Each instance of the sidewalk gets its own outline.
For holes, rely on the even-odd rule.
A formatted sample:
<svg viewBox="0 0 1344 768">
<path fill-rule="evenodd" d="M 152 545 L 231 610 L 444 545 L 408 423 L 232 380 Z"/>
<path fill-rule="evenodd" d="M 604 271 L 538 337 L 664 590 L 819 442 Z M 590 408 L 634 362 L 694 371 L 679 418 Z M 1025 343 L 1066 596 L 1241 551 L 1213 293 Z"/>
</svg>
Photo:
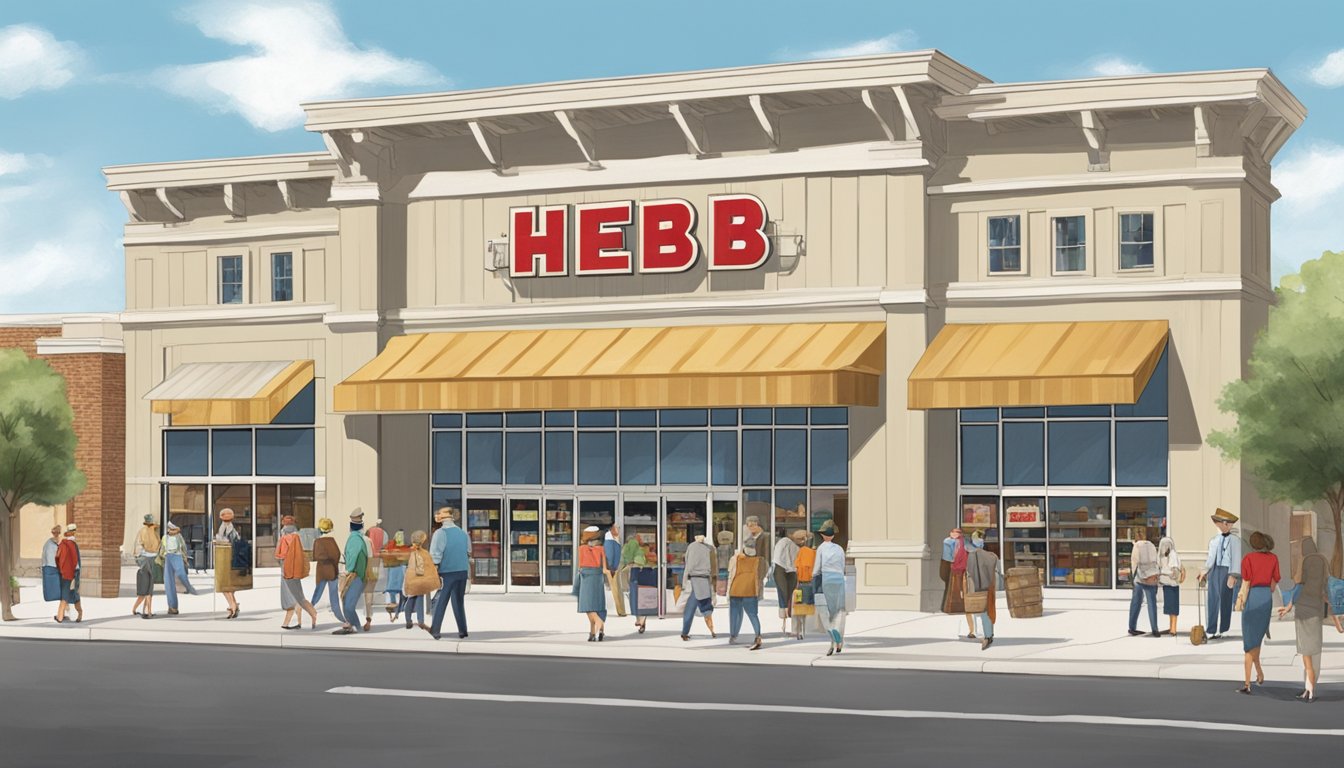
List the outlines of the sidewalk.
<svg viewBox="0 0 1344 768">
<path fill-rule="evenodd" d="M 1190 645 L 1186 631 L 1196 621 L 1192 607 L 1184 607 L 1178 638 L 1127 635 L 1127 599 L 1047 597 L 1043 618 L 1013 620 L 1001 600 L 994 645 L 982 652 L 977 641 L 956 638 L 967 631 L 963 617 L 912 612 L 862 611 L 849 615 L 844 653 L 826 658 L 826 637 L 810 621 L 805 641 L 782 638 L 774 604 L 763 601 L 761 609 L 765 648 L 754 652 L 727 644 L 728 612 L 724 605 L 714 612 L 719 638 L 711 641 L 698 618 L 690 642 L 680 641 L 680 618 L 649 619 L 646 635 L 635 634 L 632 618 L 609 617 L 605 643 L 586 643 L 587 623 L 569 596 L 468 594 L 469 639 L 458 641 L 449 611 L 442 640 L 434 641 L 426 632 L 390 622 L 385 609 L 375 608 L 373 632 L 346 636 L 330 635 L 337 626 L 326 604 L 320 605 L 318 630 L 281 631 L 278 572 L 258 573 L 254 590 L 238 593 L 242 615 L 226 621 L 223 597 L 212 594 L 210 573 L 191 575 L 201 595 L 181 597 L 181 615 L 169 617 L 161 585 L 156 587 L 154 620 L 131 616 L 132 597 L 84 599 L 84 622 L 53 623 L 55 604 L 41 602 L 40 587 L 34 578 L 22 580 L 22 602 L 13 609 L 20 621 L 0 623 L 0 638 L 199 643 L 295 648 L 544 656 L 714 663 L 1219 680 L 1239 683 L 1243 671 L 1238 617 L 1233 618 L 1233 636 L 1198 647 Z M 1302 677 L 1291 619 L 1271 622 L 1272 639 L 1265 643 L 1262 661 L 1268 681 L 1297 683 Z M 1326 624 L 1322 683 L 1344 683 L 1344 637 Z M 124 569 L 122 595 L 133 595 L 134 569 Z M 749 623 L 740 641 L 751 639 Z"/>
</svg>

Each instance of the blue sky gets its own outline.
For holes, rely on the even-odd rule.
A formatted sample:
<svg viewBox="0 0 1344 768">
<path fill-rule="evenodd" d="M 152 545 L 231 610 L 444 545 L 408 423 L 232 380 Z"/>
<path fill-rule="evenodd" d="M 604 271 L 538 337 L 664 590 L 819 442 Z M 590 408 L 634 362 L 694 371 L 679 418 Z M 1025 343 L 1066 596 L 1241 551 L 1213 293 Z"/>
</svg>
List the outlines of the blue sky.
<svg viewBox="0 0 1344 768">
<path fill-rule="evenodd" d="M 678 5 L 619 2 L 230 2 L 188 2 L 4 4 L 0 9 L 0 313 L 114 311 L 123 308 L 123 266 L 118 237 L 126 214 L 114 196 L 104 190 L 100 167 L 113 164 L 316 150 L 322 141 L 302 130 L 299 100 L 451 89 L 728 66 L 919 48 L 938 48 L 997 82 L 1118 74 L 1269 66 L 1310 109 L 1308 120 L 1276 159 L 1275 181 L 1285 196 L 1273 207 L 1276 279 L 1325 249 L 1344 248 L 1344 2 L 1221 3 L 1214 12 L 1204 3 L 1131 0 L 1104 11 L 1099 4 L 1075 2 L 770 2 L 684 2 Z"/>
</svg>

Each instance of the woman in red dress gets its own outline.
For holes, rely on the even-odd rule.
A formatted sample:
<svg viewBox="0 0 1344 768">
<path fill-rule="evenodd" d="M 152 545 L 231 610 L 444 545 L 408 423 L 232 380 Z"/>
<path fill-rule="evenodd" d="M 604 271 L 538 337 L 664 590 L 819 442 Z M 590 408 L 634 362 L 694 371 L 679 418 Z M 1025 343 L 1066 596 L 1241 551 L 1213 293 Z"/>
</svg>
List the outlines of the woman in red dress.
<svg viewBox="0 0 1344 768">
<path fill-rule="evenodd" d="M 78 592 L 81 561 L 78 547 L 75 541 L 76 524 L 70 523 L 66 528 L 63 539 L 58 546 L 56 555 L 57 565 L 60 576 L 60 586 L 61 594 L 56 616 L 54 618 L 57 623 L 63 623 L 68 605 L 73 605 L 77 613 L 75 623 L 82 621 L 82 609 Z"/>
</svg>

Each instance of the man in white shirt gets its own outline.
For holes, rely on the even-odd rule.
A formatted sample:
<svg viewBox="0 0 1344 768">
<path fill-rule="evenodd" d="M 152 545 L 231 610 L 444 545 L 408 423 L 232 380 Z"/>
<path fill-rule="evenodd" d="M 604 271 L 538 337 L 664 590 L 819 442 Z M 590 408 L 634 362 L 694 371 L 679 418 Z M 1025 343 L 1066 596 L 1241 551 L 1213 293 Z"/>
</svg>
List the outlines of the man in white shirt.
<svg viewBox="0 0 1344 768">
<path fill-rule="evenodd" d="M 1241 562 L 1242 558 L 1240 537 L 1233 533 L 1233 528 L 1239 517 L 1219 507 L 1211 518 L 1219 532 L 1210 539 L 1207 558 L 1199 578 L 1202 586 L 1207 581 L 1208 605 L 1205 632 L 1208 637 L 1216 639 L 1229 631 L 1236 587 L 1241 574 Z"/>
</svg>

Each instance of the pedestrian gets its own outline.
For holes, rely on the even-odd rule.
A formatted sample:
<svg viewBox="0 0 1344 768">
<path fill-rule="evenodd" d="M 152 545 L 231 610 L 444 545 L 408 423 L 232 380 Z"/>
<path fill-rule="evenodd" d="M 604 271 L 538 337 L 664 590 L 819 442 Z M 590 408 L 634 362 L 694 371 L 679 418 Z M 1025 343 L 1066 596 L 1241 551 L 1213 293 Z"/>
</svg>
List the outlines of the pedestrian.
<svg viewBox="0 0 1344 768">
<path fill-rule="evenodd" d="M 635 622 L 638 633 L 645 633 L 646 627 L 647 613 L 641 613 L 638 599 L 639 587 L 639 577 L 649 565 L 647 555 L 636 534 L 631 533 L 621 551 L 620 560 L 620 568 L 623 575 L 620 581 L 629 598 L 629 611 L 635 615 Z"/>
<path fill-rule="evenodd" d="M 950 614 L 965 614 L 968 627 L 967 639 L 976 639 L 973 617 L 966 613 L 962 599 L 965 589 L 967 563 L 969 552 L 963 532 L 960 528 L 953 528 L 943 543 L 943 555 L 948 575 L 946 582 L 943 605 L 943 612 Z"/>
<path fill-rule="evenodd" d="M 750 542 L 754 548 L 760 555 L 760 569 L 759 578 L 762 582 L 763 587 L 770 574 L 770 563 L 766 555 L 772 551 L 770 534 L 763 529 L 757 516 L 751 515 L 745 519 L 746 533 L 743 537 L 743 544 Z"/>
<path fill-rule="evenodd" d="M 388 541 L 387 531 L 381 527 L 382 519 L 375 519 L 373 527 L 366 531 L 366 537 L 369 541 L 371 548 L 371 557 L 379 557 L 381 553 Z"/>
<path fill-rule="evenodd" d="M 1240 537 L 1233 534 L 1233 528 L 1239 517 L 1219 507 L 1211 518 L 1218 532 L 1210 539 L 1207 558 L 1199 576 L 1199 586 L 1207 586 L 1207 596 L 1208 604 L 1205 631 L 1207 637 L 1217 639 L 1230 630 L 1235 589 L 1241 574 L 1242 555 Z"/>
<path fill-rule="evenodd" d="M 386 575 L 382 567 L 381 552 L 387 542 L 386 532 L 376 526 L 372 529 L 381 533 L 377 546 L 369 529 L 361 532 L 364 539 L 367 556 L 363 582 L 363 600 L 365 621 L 363 625 L 363 631 L 368 632 L 372 630 L 372 608 L 376 594 L 386 590 Z M 353 618 L 357 621 L 357 613 Z M 381 523 L 380 519 L 375 523 Z"/>
<path fill-rule="evenodd" d="M 55 602 L 61 600 L 60 573 L 57 562 L 57 556 L 63 530 L 61 525 L 54 525 L 50 532 L 50 538 L 44 542 L 42 552 L 41 561 L 43 596 L 44 602 Z"/>
<path fill-rule="evenodd" d="M 610 571 L 606 564 L 605 541 L 597 526 L 588 526 L 581 534 L 581 545 L 578 552 L 578 568 L 572 591 L 577 597 L 577 612 L 587 614 L 590 629 L 587 640 L 591 642 L 604 640 L 604 628 L 606 619 L 605 576 Z"/>
<path fill-rule="evenodd" d="M 977 532 L 973 537 L 974 543 L 982 545 L 973 547 L 967 556 L 966 585 L 968 592 L 985 594 L 985 608 L 974 615 L 979 617 L 981 625 L 981 650 L 986 650 L 994 641 L 994 627 L 996 619 L 996 588 L 1001 577 L 1000 560 L 996 554 L 984 548 L 981 541 L 974 541 L 981 535 Z M 971 602 L 963 597 L 965 603 Z M 973 617 L 968 613 L 968 619 Z"/>
<path fill-rule="evenodd" d="M 1337 631 L 1344 633 L 1341 617 L 1331 610 L 1327 596 L 1328 572 L 1328 561 L 1319 551 L 1313 537 L 1305 537 L 1301 543 L 1302 559 L 1295 580 L 1299 586 L 1294 595 L 1278 612 L 1281 619 L 1290 610 L 1294 610 L 1297 652 L 1301 656 L 1304 668 L 1304 689 L 1296 698 L 1309 702 L 1315 702 L 1314 692 L 1320 676 L 1323 626 L 1322 619 L 1329 615 Z"/>
<path fill-rule="evenodd" d="M 1132 588 L 1132 593 L 1129 611 L 1128 633 L 1132 636 L 1145 634 L 1136 627 L 1141 608 L 1146 600 L 1149 621 L 1152 637 L 1161 637 L 1157 625 L 1157 593 L 1160 571 L 1157 549 L 1150 540 L 1141 540 L 1133 544 L 1130 557 Z"/>
<path fill-rule="evenodd" d="M 794 593 L 798 583 L 796 564 L 799 547 L 791 536 L 783 536 L 775 543 L 771 557 L 773 580 L 776 588 L 779 617 L 781 621 L 781 634 L 789 635 L 789 623 Z"/>
<path fill-rule="evenodd" d="M 815 615 L 815 598 L 812 581 L 815 565 L 816 549 L 811 546 L 812 534 L 804 528 L 794 531 L 795 542 L 800 547 L 796 561 L 796 574 L 798 582 L 798 594 L 792 609 L 792 630 L 797 640 L 803 640 L 805 633 L 806 616 Z"/>
<path fill-rule="evenodd" d="M 1274 542 L 1270 536 L 1257 530 L 1250 536 L 1250 544 L 1254 551 L 1243 558 L 1240 568 L 1243 584 L 1237 599 L 1238 606 L 1242 611 L 1242 625 L 1244 660 L 1244 686 L 1238 692 L 1250 695 L 1251 671 L 1254 666 L 1257 686 L 1264 683 L 1264 673 L 1260 661 L 1262 644 L 1269 627 L 1273 591 L 1280 580 L 1279 560 L 1272 552 Z"/>
<path fill-rule="evenodd" d="M 730 633 L 729 644 L 734 644 L 741 628 L 744 611 L 755 632 L 755 640 L 748 650 L 759 650 L 763 644 L 758 612 L 761 593 L 761 584 L 755 577 L 759 569 L 758 557 L 752 541 L 745 541 L 739 553 L 730 560 L 728 571 L 728 591 L 730 615 Z"/>
<path fill-rule="evenodd" d="M 340 576 L 339 567 L 341 555 L 340 546 L 333 535 L 334 523 L 331 519 L 323 517 L 318 522 L 319 537 L 314 541 L 312 550 L 314 563 L 315 589 L 310 601 L 316 609 L 325 590 L 331 611 L 338 622 L 345 624 L 340 602 L 338 586 Z"/>
<path fill-rule="evenodd" d="M 60 599 L 54 620 L 58 623 L 64 623 L 68 606 L 73 605 L 77 613 L 75 623 L 81 622 L 83 613 L 79 593 L 81 568 L 82 564 L 79 548 L 75 539 L 77 528 L 76 523 L 71 523 L 66 526 L 62 540 L 58 545 L 56 559 L 60 577 Z"/>
<path fill-rule="evenodd" d="M 689 641 L 691 626 L 697 610 L 702 614 L 712 639 L 717 637 L 713 623 L 714 598 L 715 590 L 713 582 L 717 577 L 717 554 L 715 548 L 707 542 L 704 534 L 698 534 L 687 548 L 684 558 L 682 577 L 682 593 L 686 600 L 683 612 L 681 637 L 682 641 Z M 744 545 L 760 540 L 759 536 L 753 535 L 744 541 Z M 760 571 L 758 567 L 756 581 L 761 582 Z M 757 525 L 757 530 L 763 532 Z"/>
<path fill-rule="evenodd" d="M 1185 579 L 1185 571 L 1172 537 L 1163 537 L 1158 544 L 1158 576 L 1162 594 L 1163 613 L 1169 618 L 1169 628 L 1166 633 L 1173 636 L 1177 634 L 1180 605 L 1180 585 Z"/>
<path fill-rule="evenodd" d="M 188 594 L 197 595 L 196 591 L 189 581 L 185 558 L 186 544 L 180 532 L 180 526 L 169 520 L 165 535 L 161 541 L 158 556 L 164 572 L 164 583 L 169 615 L 179 615 L 177 588 L 180 581 Z"/>
<path fill-rule="evenodd" d="M 406 562 L 399 560 L 388 560 L 383 570 L 386 575 L 384 587 L 384 593 L 386 597 L 386 610 L 389 616 L 389 621 L 393 621 L 397 618 L 404 607 L 408 599 L 404 591 L 404 581 L 406 570 Z M 396 538 L 394 536 L 384 550 L 389 551 L 395 549 Z"/>
<path fill-rule="evenodd" d="M 281 606 L 285 613 L 282 623 L 282 629 L 301 629 L 302 611 L 310 615 L 311 629 L 317 629 L 317 614 L 315 608 L 304 594 L 303 580 L 309 575 L 310 566 L 293 517 L 287 515 L 282 520 L 281 536 L 276 548 L 275 557 L 281 564 Z M 291 627 L 288 623 L 292 615 L 297 623 Z"/>
<path fill-rule="evenodd" d="M 813 578 L 814 589 L 825 596 L 825 610 L 817 611 L 823 627 L 829 633 L 830 645 L 827 656 L 842 652 L 846 614 L 845 555 L 843 548 L 834 542 L 838 529 L 833 520 L 825 520 L 817 530 L 823 541 L 817 548 L 815 572 Z M 963 565 L 961 583 L 964 583 L 965 569 Z"/>
<path fill-rule="evenodd" d="M 625 602 L 625 593 L 628 589 L 628 571 L 621 568 L 622 545 L 619 539 L 619 527 L 613 524 L 605 533 L 602 544 L 604 551 L 606 571 L 604 575 L 607 579 L 611 590 L 612 598 L 618 617 L 623 617 L 627 615 L 627 610 Z"/>
<path fill-rule="evenodd" d="M 338 635 L 353 634 L 358 626 L 358 609 L 368 577 L 369 559 L 369 542 L 363 534 L 363 512 L 357 508 L 349 517 L 350 532 L 346 542 L 343 555 L 346 571 L 342 575 L 339 590 L 342 601 L 343 626 L 331 633 Z M 368 632 L 370 628 L 366 625 L 363 630 Z"/>
<path fill-rule="evenodd" d="M 443 507 L 436 513 L 435 520 L 443 525 L 434 532 L 430 545 L 430 557 L 436 565 L 443 585 L 434 607 L 433 619 L 430 632 L 435 639 L 439 639 L 447 605 L 451 603 L 459 639 L 465 639 L 468 635 L 464 600 L 471 561 L 469 553 L 470 543 L 467 534 L 457 525 L 451 508 Z"/>
<path fill-rule="evenodd" d="M 424 547 L 428 537 L 424 530 L 416 530 L 411 537 L 411 550 L 408 555 L 406 572 L 408 577 L 403 584 L 403 592 L 406 602 L 401 606 L 405 611 L 405 629 L 412 629 L 412 611 L 416 613 L 418 622 L 414 625 L 428 632 L 431 628 L 425 623 L 426 603 L 428 595 L 439 581 L 437 571 L 428 551 Z M 427 578 L 426 586 L 421 589 L 419 582 Z"/>
<path fill-rule="evenodd" d="M 136 599 L 133 605 L 132 615 L 148 619 L 153 617 L 152 604 L 154 577 L 154 566 L 160 546 L 160 540 L 156 530 L 156 525 L 152 513 L 143 516 L 143 523 L 136 536 L 133 548 L 133 556 L 137 564 L 136 579 Z M 143 613 L 139 610 L 143 604 L 145 608 Z"/>
<path fill-rule="evenodd" d="M 215 571 L 216 591 L 225 597 L 228 607 L 228 619 L 236 618 L 239 613 L 239 605 L 235 596 L 235 586 L 232 578 L 234 570 L 232 561 L 224 563 L 215 562 Z M 215 537 L 216 542 L 229 544 L 231 549 L 236 549 L 242 541 L 241 536 L 234 526 L 235 512 L 227 508 L 220 511 L 219 516 L 221 522 L 218 532 Z"/>
</svg>

